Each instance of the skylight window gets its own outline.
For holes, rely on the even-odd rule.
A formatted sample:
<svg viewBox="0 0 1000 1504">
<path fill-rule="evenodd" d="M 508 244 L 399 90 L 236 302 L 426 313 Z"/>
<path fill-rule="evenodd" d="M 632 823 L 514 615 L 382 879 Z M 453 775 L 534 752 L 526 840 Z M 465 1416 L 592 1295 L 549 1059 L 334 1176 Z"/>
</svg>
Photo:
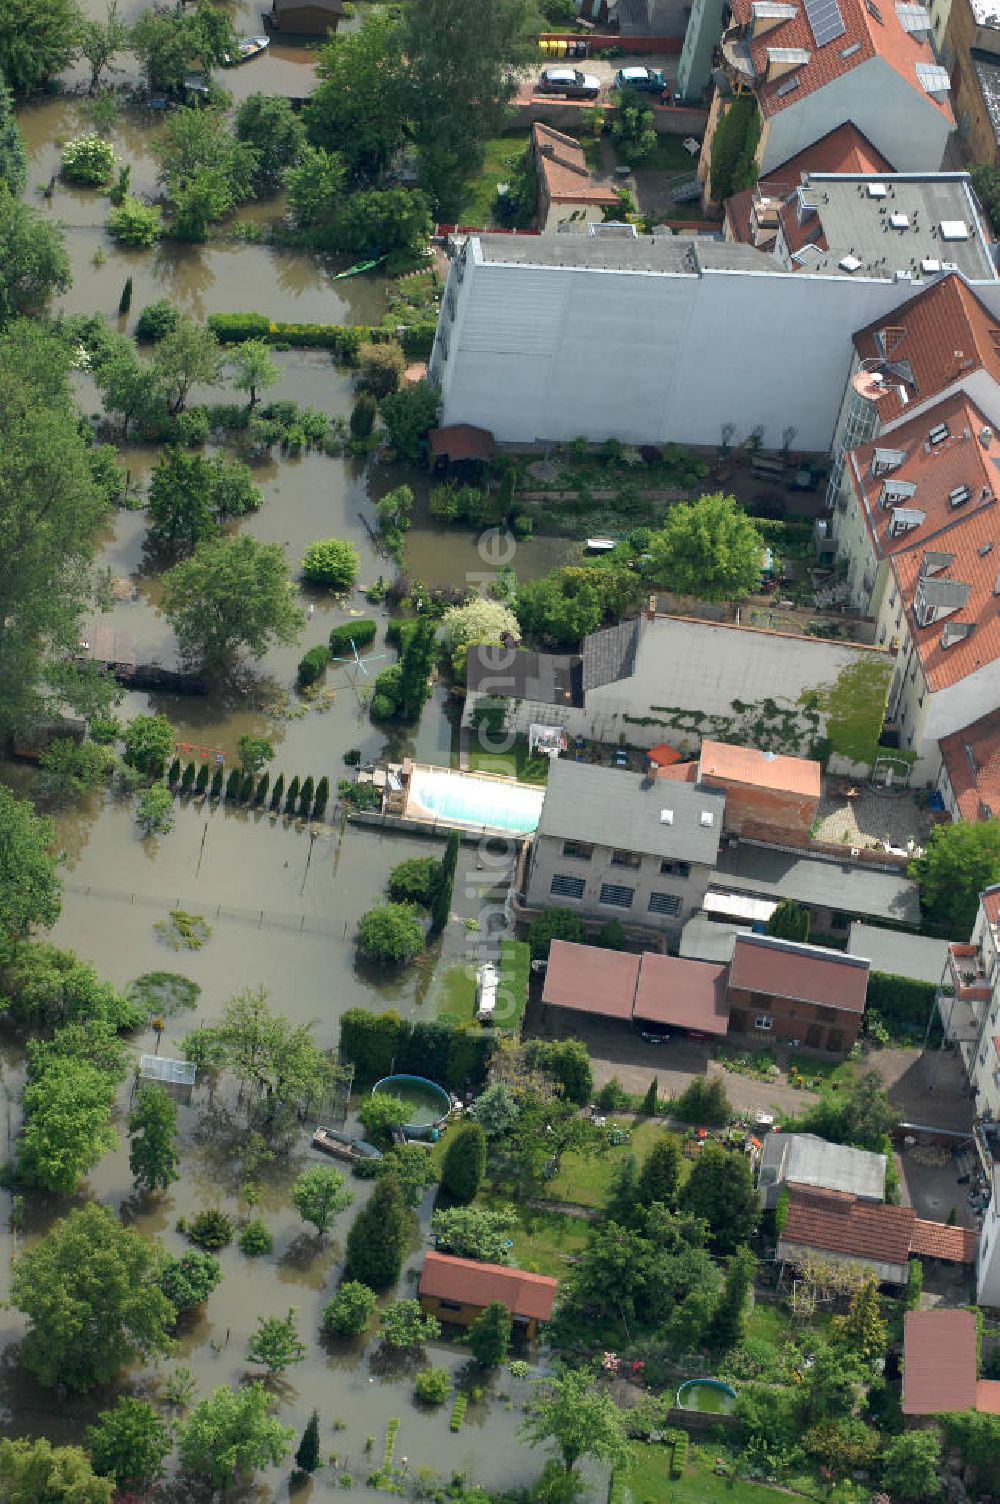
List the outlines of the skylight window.
<svg viewBox="0 0 1000 1504">
<path fill-rule="evenodd" d="M 925 91 L 931 95 L 946 94 L 950 93 L 950 79 L 947 70 L 941 66 L 922 62 L 916 64 L 916 71 L 918 79 Z"/>
</svg>

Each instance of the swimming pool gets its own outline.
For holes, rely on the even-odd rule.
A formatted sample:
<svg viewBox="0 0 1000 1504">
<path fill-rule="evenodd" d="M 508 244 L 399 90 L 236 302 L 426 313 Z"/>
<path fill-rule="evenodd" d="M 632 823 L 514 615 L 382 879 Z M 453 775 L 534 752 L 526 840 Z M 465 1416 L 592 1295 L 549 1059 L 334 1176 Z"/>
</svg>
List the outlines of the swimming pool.
<svg viewBox="0 0 1000 1504">
<path fill-rule="evenodd" d="M 544 787 L 534 787 L 506 779 L 417 765 L 411 773 L 406 810 L 407 815 L 428 818 L 437 818 L 455 824 L 479 828 L 483 827 L 526 834 L 536 830 L 545 793 Z"/>
</svg>

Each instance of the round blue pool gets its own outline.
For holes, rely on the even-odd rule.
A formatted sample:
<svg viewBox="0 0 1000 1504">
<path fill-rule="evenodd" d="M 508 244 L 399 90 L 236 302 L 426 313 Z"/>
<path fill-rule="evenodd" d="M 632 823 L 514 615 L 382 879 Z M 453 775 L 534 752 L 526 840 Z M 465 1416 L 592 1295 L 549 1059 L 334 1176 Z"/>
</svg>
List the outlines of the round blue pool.
<svg viewBox="0 0 1000 1504">
<path fill-rule="evenodd" d="M 711 1379 L 696 1379 L 687 1381 L 677 1390 L 676 1403 L 679 1408 L 706 1413 L 728 1413 L 732 1411 L 737 1392 L 729 1385 L 722 1381 Z"/>
<path fill-rule="evenodd" d="M 413 1075 L 402 1074 L 384 1077 L 373 1086 L 372 1095 L 387 1094 L 400 1098 L 409 1108 L 411 1116 L 403 1129 L 408 1134 L 423 1136 L 447 1115 L 451 1106 L 451 1097 L 447 1090 L 428 1079 Z"/>
</svg>

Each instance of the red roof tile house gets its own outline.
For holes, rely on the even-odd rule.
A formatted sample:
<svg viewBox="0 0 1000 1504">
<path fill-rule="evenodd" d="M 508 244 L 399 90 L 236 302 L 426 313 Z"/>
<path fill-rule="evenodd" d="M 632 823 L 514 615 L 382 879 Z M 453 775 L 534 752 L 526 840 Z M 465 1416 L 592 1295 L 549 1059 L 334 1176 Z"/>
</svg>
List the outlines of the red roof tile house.
<svg viewBox="0 0 1000 1504">
<path fill-rule="evenodd" d="M 942 762 L 937 784 L 946 808 L 955 820 L 975 823 L 1000 817 L 1000 711 L 993 711 L 971 725 L 942 739 L 939 744 Z"/>
<path fill-rule="evenodd" d="M 904 1321 L 904 1350 L 902 1392 L 902 1410 L 906 1416 L 935 1415 L 976 1409 L 977 1389 L 977 1330 L 975 1314 L 968 1310 L 937 1309 L 907 1312 Z"/>
<path fill-rule="evenodd" d="M 516 1327 L 522 1330 L 529 1339 L 536 1338 L 539 1325 L 551 1318 L 558 1286 L 554 1278 L 499 1265 L 484 1263 L 429 1251 L 425 1256 L 418 1289 L 419 1300 L 424 1314 L 437 1316 L 441 1321 L 466 1326 L 471 1325 L 488 1305 L 498 1301 L 506 1306 Z"/>
<path fill-rule="evenodd" d="M 728 967 L 649 952 L 639 955 L 557 940 L 551 944 L 542 998 L 546 1006 L 644 1025 L 678 1028 L 716 1036 L 725 1036 L 730 1018 L 726 992 Z"/>
<path fill-rule="evenodd" d="M 760 178 L 756 186 L 732 196 L 724 203 L 724 223 L 726 239 L 750 244 L 759 249 L 772 249 L 776 238 L 780 208 L 787 198 L 797 190 L 805 175 L 813 173 L 862 174 L 892 173 L 893 167 L 852 122 L 848 122 L 836 128 Z"/>
<path fill-rule="evenodd" d="M 583 149 L 576 139 L 542 122 L 535 122 L 532 127 L 532 144 L 538 180 L 538 201 L 537 224 L 541 231 L 554 231 L 563 223 L 573 221 L 584 223 L 602 222 L 605 208 L 615 208 L 619 202 L 617 193 L 611 186 L 598 184 L 592 180 Z"/>
<path fill-rule="evenodd" d="M 797 1263 L 804 1254 L 817 1253 L 839 1262 L 858 1264 L 872 1271 L 881 1283 L 901 1286 L 907 1283 L 910 1255 L 964 1265 L 975 1263 L 976 1234 L 964 1229 L 918 1219 L 911 1208 L 863 1200 L 850 1193 L 790 1185 L 788 1216 L 778 1243 L 778 1260 Z"/>
<path fill-rule="evenodd" d="M 726 793 L 724 828 L 727 832 L 780 841 L 789 838 L 808 838 L 816 816 L 821 792 L 821 765 L 813 760 L 761 751 L 751 748 L 704 740 L 701 747 L 697 781 L 707 787 L 717 788 Z"/>
<path fill-rule="evenodd" d="M 732 1031 L 769 1039 L 790 1040 L 814 1048 L 837 1052 L 849 1050 L 857 1038 L 865 1007 L 869 969 L 868 960 L 821 947 L 801 944 L 756 934 L 742 934 L 736 937 L 727 993 Z"/>
<path fill-rule="evenodd" d="M 912 781 L 936 779 L 940 768 L 939 742 L 1000 708 L 1000 617 L 997 607 L 1000 572 L 1000 442 L 985 412 L 960 388 L 847 456 L 837 498 L 834 522 L 839 558 L 846 564 L 849 595 L 856 608 L 876 618 L 876 642 L 896 649 L 897 667 L 887 704 L 886 723 L 898 731 L 899 746 L 918 755 Z M 924 381 L 944 380 L 956 361 L 974 369 L 977 359 L 1000 376 L 1000 328 L 980 318 L 983 311 L 956 279 L 949 279 L 971 324 L 931 331 L 919 342 L 907 337 L 906 326 L 882 332 L 882 341 L 900 371 L 900 381 L 920 380 L 910 363 L 910 351 L 918 358 Z M 965 347 L 953 348 L 968 333 Z"/>
<path fill-rule="evenodd" d="M 887 0 L 836 0 L 828 6 L 803 0 L 768 5 L 759 0 L 733 0 L 731 28 L 722 38 L 723 63 L 735 90 L 754 93 L 763 121 L 757 162 L 764 175 L 849 121 L 901 172 L 938 169 L 955 122 L 949 100 L 948 72 L 939 67 L 929 39 L 929 26 Z"/>
</svg>

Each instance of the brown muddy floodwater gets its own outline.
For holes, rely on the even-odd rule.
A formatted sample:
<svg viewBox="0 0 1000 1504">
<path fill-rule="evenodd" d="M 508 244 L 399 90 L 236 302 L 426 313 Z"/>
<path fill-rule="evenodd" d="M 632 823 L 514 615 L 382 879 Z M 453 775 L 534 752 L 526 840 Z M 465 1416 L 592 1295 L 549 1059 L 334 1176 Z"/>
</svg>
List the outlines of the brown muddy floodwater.
<svg viewBox="0 0 1000 1504">
<path fill-rule="evenodd" d="M 382 975 L 359 963 L 354 942 L 357 919 L 382 895 L 390 867 L 406 857 L 439 851 L 439 843 L 334 822 L 313 828 L 262 813 L 228 812 L 196 800 L 178 800 L 176 828 L 162 839 L 140 839 L 130 804 L 102 794 L 56 816 L 66 860 L 63 912 L 51 939 L 74 949 L 119 986 L 149 970 L 180 970 L 203 988 L 197 1012 L 169 1020 L 159 1052 L 176 1054 L 189 1027 L 218 1017 L 226 1000 L 243 987 L 266 986 L 276 1010 L 312 1027 L 321 1047 L 336 1046 L 339 1016 L 349 1007 L 395 1008 L 407 1016 L 433 1016 L 445 977 L 482 959 L 489 916 L 497 917 L 513 853 L 462 848 L 451 924 L 428 954 L 402 975 Z M 428 477 L 317 454 L 275 456 L 253 466 L 264 507 L 238 526 L 285 549 L 295 572 L 309 541 L 326 536 L 346 537 L 360 552 L 359 587 L 343 600 L 302 588 L 307 621 L 300 644 L 274 650 L 207 697 L 126 694 L 119 715 L 158 711 L 169 717 L 184 755 L 234 755 L 240 734 L 268 735 L 276 748 L 270 776 L 351 776 L 342 758 L 349 749 L 450 765 L 458 706 L 438 684 L 417 728 L 377 728 L 366 713 L 372 679 L 396 656 L 384 641 L 388 610 L 365 601 L 363 587 L 397 570 L 373 542 L 374 500 L 404 480 L 417 494 L 404 569 L 431 585 L 482 584 L 491 566 L 467 531 L 438 529 L 427 515 Z M 171 1368 L 182 1362 L 196 1373 L 200 1394 L 245 1378 L 244 1348 L 258 1316 L 296 1309 L 309 1356 L 274 1387 L 281 1419 L 301 1431 L 314 1405 L 320 1411 L 323 1453 L 340 1459 L 294 1496 L 314 1501 L 341 1495 L 340 1474 L 350 1473 L 358 1499 L 377 1499 L 363 1481 L 381 1456 L 388 1419 L 401 1418 L 395 1460 L 499 1487 L 527 1483 L 543 1460 L 515 1443 L 528 1384 L 501 1373 L 456 1436 L 448 1427 L 449 1406 L 426 1413 L 413 1400 L 413 1365 L 386 1372 L 374 1345 L 327 1343 L 320 1334 L 321 1309 L 337 1287 L 349 1211 L 323 1243 L 307 1235 L 289 1203 L 289 1182 L 312 1158 L 308 1123 L 258 1175 L 265 1188 L 260 1211 L 275 1237 L 273 1254 L 251 1261 L 232 1246 L 220 1255 L 226 1277 L 201 1316 L 182 1327 L 173 1361 L 123 1376 L 119 1390 L 154 1394 Z M 314 254 L 228 240 L 126 253 L 115 248 L 103 228 L 110 208 L 104 195 L 58 183 L 44 210 L 65 225 L 74 281 L 60 305 L 70 312 L 102 312 L 120 329 L 130 328 L 144 305 L 165 295 L 195 317 L 246 309 L 301 322 L 378 323 L 385 311 L 385 283 L 376 277 L 330 282 L 331 262 Z M 214 1204 L 242 1217 L 240 1152 L 247 1124 L 226 1077 L 217 1086 L 201 1083 L 181 1109 L 182 1181 L 160 1198 L 133 1196 L 125 1146 L 104 1159 L 75 1198 L 29 1196 L 22 1232 L 8 1231 L 10 1197 L 0 1191 L 0 1300 L 7 1291 L 10 1259 L 74 1205 L 97 1198 L 174 1252 L 184 1247 L 175 1219 Z M 140 660 L 176 664 L 176 643 L 158 608 L 160 562 L 148 557 L 144 512 L 122 510 L 110 522 L 98 562 L 118 582 L 120 598 L 99 621 L 132 638 Z M 5 1309 L 0 1317 L 0 1431 L 76 1441 L 116 1389 L 64 1400 L 38 1388 L 17 1365 L 20 1315 Z M 331 664 L 319 703 L 302 703 L 294 688 L 296 663 L 306 648 L 325 641 L 332 626 L 365 615 L 380 625 L 362 671 Z M 277 353 L 282 378 L 270 393 L 346 417 L 353 401 L 351 378 L 319 350 Z M 21 109 L 35 193 L 58 170 L 60 143 L 88 127 L 81 96 L 64 95 Z M 154 116 L 135 108 L 124 114 L 111 135 L 138 193 L 155 195 Z M 291 91 L 290 72 L 312 87 L 309 53 L 274 47 L 266 59 L 225 75 L 234 93 Z M 0 1126 L 9 1158 L 19 1125 L 24 1052 L 0 1037 Z M 175 905 L 207 916 L 213 932 L 202 950 L 174 953 L 153 928 Z M 533 578 L 573 555 L 561 539 L 520 542 L 510 562 L 522 578 Z M 287 1465 L 230 1496 L 264 1502 L 292 1493 Z M 120 454 L 140 498 L 158 453 L 133 445 Z M 424 1204 L 409 1265 L 397 1293 L 409 1295 L 427 1238 L 430 1204 Z M 468 1350 L 440 1342 L 421 1361 L 461 1371 Z M 33 772 L 7 764 L 0 773 L 20 794 L 32 792 Z M 238 30 L 259 30 L 258 8 L 247 2 L 232 9 Z M 99 398 L 82 373 L 76 385 L 83 412 L 98 414 Z M 132 313 L 119 322 L 118 302 L 125 277 L 133 277 Z M 261 224 L 284 212 L 279 199 L 251 207 Z M 192 393 L 192 401 L 228 400 L 225 389 Z M 134 1040 L 136 1054 L 156 1047 L 150 1032 Z M 166 1497 L 188 1498 L 187 1485 L 169 1483 Z M 368 1194 L 369 1182 L 354 1182 L 356 1205 Z M 88 11 L 103 16 L 105 0 L 85 0 Z M 485 932 L 466 931 L 465 919 L 482 919 Z M 126 20 L 142 7 L 126 0 Z"/>
</svg>

